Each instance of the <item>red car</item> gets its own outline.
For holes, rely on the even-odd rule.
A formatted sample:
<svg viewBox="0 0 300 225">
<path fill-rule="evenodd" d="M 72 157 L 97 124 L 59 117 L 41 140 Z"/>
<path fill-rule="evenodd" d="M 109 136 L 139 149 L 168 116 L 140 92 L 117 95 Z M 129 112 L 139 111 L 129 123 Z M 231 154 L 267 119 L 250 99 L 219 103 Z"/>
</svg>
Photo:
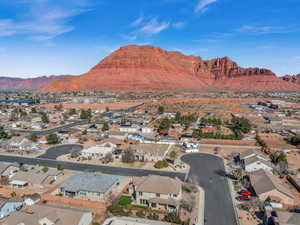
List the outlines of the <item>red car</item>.
<svg viewBox="0 0 300 225">
<path fill-rule="evenodd" d="M 253 196 L 254 194 L 252 192 L 248 191 L 243 191 L 239 192 L 240 195 L 245 196 Z"/>
<path fill-rule="evenodd" d="M 235 198 L 239 201 L 247 201 L 251 200 L 251 198 L 247 196 L 239 196 Z"/>
</svg>

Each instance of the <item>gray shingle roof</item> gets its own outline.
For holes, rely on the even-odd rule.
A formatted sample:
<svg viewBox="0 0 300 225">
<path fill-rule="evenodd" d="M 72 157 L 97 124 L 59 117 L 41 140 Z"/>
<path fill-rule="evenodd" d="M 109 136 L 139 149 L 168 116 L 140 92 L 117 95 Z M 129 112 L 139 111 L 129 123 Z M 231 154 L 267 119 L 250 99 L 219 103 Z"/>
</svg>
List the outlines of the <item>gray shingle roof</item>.
<svg viewBox="0 0 300 225">
<path fill-rule="evenodd" d="M 121 176 L 109 175 L 100 174 L 88 173 L 78 173 L 65 180 L 60 186 L 60 188 L 64 188 L 66 191 L 77 192 L 82 190 L 87 191 L 104 193 L 113 185 L 118 182 L 120 183 L 120 182 L 125 178 Z"/>
</svg>

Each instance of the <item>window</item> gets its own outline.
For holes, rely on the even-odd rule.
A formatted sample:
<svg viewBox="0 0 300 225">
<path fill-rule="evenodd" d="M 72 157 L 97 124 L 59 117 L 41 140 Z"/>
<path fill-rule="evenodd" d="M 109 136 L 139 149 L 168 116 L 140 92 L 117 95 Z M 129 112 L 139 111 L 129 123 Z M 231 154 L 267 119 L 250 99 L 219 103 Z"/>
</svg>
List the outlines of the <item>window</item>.
<svg viewBox="0 0 300 225">
<path fill-rule="evenodd" d="M 140 199 L 140 204 L 146 205 L 148 203 L 147 200 L 143 199 Z"/>
<path fill-rule="evenodd" d="M 172 196 L 176 198 L 178 196 L 176 194 L 172 194 L 174 195 Z"/>
<path fill-rule="evenodd" d="M 158 193 L 156 193 L 156 197 L 160 197 L 160 194 Z"/>
<path fill-rule="evenodd" d="M 139 192 L 139 196 L 142 196 L 144 194 L 141 192 Z"/>
</svg>

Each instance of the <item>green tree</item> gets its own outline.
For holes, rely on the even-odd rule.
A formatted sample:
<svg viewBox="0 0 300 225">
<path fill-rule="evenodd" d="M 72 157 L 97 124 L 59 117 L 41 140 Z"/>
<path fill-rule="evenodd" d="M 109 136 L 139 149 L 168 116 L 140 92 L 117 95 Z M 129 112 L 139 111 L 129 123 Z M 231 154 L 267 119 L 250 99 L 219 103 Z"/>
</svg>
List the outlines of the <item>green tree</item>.
<svg viewBox="0 0 300 225">
<path fill-rule="evenodd" d="M 61 104 L 57 105 L 54 106 L 54 107 L 56 111 L 62 111 L 63 109 L 63 105 Z"/>
<path fill-rule="evenodd" d="M 42 113 L 41 119 L 43 123 L 49 123 L 50 121 L 48 115 L 46 113 Z"/>
<path fill-rule="evenodd" d="M 163 106 L 159 106 L 158 109 L 158 114 L 163 114 L 165 110 Z"/>
<path fill-rule="evenodd" d="M 239 169 L 236 169 L 232 171 L 232 175 L 238 180 L 241 180 L 245 175 L 245 171 L 241 168 L 237 168 Z"/>
<path fill-rule="evenodd" d="M 102 130 L 103 132 L 106 131 L 110 130 L 109 129 L 109 125 L 106 121 L 103 123 Z"/>
<path fill-rule="evenodd" d="M 51 134 L 47 136 L 46 139 L 48 144 L 58 144 L 60 142 L 59 137 L 55 134 Z"/>
<path fill-rule="evenodd" d="M 159 160 L 161 161 L 157 161 L 154 165 L 154 167 L 158 169 L 167 168 L 168 167 L 168 163 L 164 160 Z"/>
<path fill-rule="evenodd" d="M 77 114 L 77 112 L 75 108 L 73 108 L 69 110 L 68 113 L 70 116 Z"/>
<path fill-rule="evenodd" d="M 63 165 L 59 164 L 57 166 L 57 170 L 61 171 L 65 170 L 64 169 Z"/>
<path fill-rule="evenodd" d="M 167 118 L 165 118 L 160 122 L 159 129 L 162 130 L 169 130 L 171 126 L 171 120 Z"/>
<path fill-rule="evenodd" d="M 37 111 L 35 107 L 31 108 L 31 113 L 37 113 Z"/>
<path fill-rule="evenodd" d="M 232 127 L 234 131 L 236 131 L 244 133 L 249 133 L 249 131 L 250 131 L 252 127 L 251 122 L 247 119 L 243 117 L 233 117 L 231 120 Z"/>
<path fill-rule="evenodd" d="M 37 142 L 37 141 L 38 138 L 36 134 L 32 134 L 29 136 L 29 140 L 34 141 L 32 142 Z"/>
<path fill-rule="evenodd" d="M 9 136 L 7 132 L 6 133 L 4 129 L 1 125 L 0 128 L 0 139 L 5 139 L 9 138 Z"/>
<path fill-rule="evenodd" d="M 291 144 L 296 145 L 300 145 L 300 135 L 295 135 L 291 137 L 290 140 Z"/>
</svg>

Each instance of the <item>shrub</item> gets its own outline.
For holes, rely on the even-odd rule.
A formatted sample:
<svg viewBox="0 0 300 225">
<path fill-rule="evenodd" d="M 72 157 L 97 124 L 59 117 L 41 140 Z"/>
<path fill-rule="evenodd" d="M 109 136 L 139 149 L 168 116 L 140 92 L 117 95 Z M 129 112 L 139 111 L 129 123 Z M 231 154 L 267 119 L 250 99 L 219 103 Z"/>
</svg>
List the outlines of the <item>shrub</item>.
<svg viewBox="0 0 300 225">
<path fill-rule="evenodd" d="M 136 214 L 137 218 L 138 217 L 144 218 L 145 216 L 145 214 L 143 210 L 139 210 Z"/>
<path fill-rule="evenodd" d="M 154 165 L 154 167 L 158 169 L 167 168 L 168 167 L 168 163 L 164 160 L 159 160 L 161 161 L 157 161 Z"/>
<path fill-rule="evenodd" d="M 127 196 L 121 196 L 121 198 L 119 200 L 118 204 L 124 206 L 129 205 L 133 202 L 132 201 L 131 197 Z"/>
<path fill-rule="evenodd" d="M 107 210 L 111 213 L 116 216 L 124 216 L 126 214 L 122 206 L 121 206 L 117 204 L 118 205 L 112 205 L 107 208 Z"/>
</svg>

